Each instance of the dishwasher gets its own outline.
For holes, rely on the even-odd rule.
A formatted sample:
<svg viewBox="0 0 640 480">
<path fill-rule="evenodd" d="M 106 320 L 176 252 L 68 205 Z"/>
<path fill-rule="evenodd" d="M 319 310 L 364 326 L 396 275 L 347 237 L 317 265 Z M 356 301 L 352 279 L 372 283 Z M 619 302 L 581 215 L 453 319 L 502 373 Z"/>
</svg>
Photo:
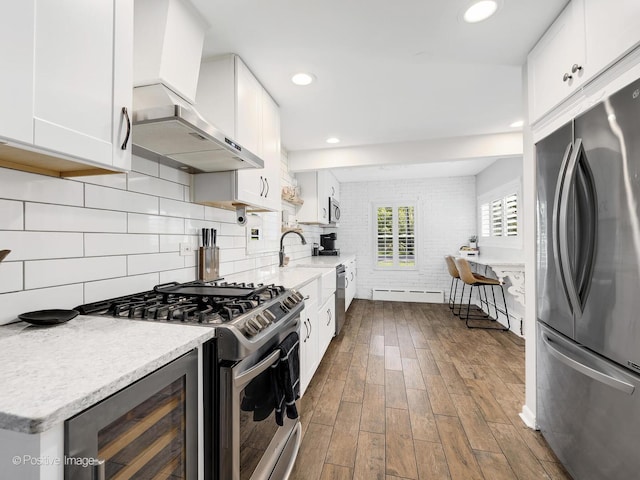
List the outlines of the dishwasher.
<svg viewBox="0 0 640 480">
<path fill-rule="evenodd" d="M 335 308 L 336 314 L 335 331 L 335 335 L 338 336 L 346 319 L 345 303 L 346 283 L 346 269 L 344 265 L 341 264 L 336 267 L 336 304 Z"/>
</svg>

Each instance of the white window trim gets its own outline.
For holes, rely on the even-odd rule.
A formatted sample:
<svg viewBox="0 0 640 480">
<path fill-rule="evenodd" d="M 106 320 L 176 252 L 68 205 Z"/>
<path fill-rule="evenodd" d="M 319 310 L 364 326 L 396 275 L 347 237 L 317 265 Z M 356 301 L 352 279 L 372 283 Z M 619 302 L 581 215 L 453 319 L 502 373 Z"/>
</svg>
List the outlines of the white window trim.
<svg viewBox="0 0 640 480">
<path fill-rule="evenodd" d="M 517 249 L 521 249 L 523 245 L 523 217 L 522 212 L 523 208 L 522 185 L 522 176 L 517 179 L 509 182 L 477 197 L 477 218 L 478 246 L 481 250 L 483 246 L 490 247 L 499 247 Z M 482 205 L 502 198 L 515 193 L 518 197 L 518 235 L 509 237 L 507 236 L 495 237 L 491 236 L 487 237 L 482 237 Z"/>
<path fill-rule="evenodd" d="M 371 203 L 370 213 L 371 211 L 371 237 L 373 240 L 373 270 L 378 271 L 415 271 L 419 270 L 420 260 L 419 248 L 418 247 L 421 234 L 421 218 L 419 215 L 418 201 L 413 201 L 405 202 L 391 201 L 387 202 L 383 201 L 377 201 Z M 415 241 L 415 265 L 410 267 L 401 267 L 397 265 L 386 267 L 377 266 L 377 209 L 380 207 L 392 207 L 396 212 L 398 207 L 413 207 L 414 211 L 415 227 L 414 235 Z M 394 233 L 394 240 L 397 240 L 398 228 L 397 220 L 394 214 L 394 223 L 393 227 Z M 397 243 L 394 249 L 394 263 L 397 253 Z"/>
</svg>

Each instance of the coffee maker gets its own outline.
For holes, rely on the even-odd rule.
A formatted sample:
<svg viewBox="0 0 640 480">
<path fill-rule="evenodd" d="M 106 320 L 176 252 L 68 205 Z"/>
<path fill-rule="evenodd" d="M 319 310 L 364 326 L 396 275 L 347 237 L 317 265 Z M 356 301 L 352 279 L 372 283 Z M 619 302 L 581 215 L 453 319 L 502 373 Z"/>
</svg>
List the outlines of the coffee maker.
<svg viewBox="0 0 640 480">
<path fill-rule="evenodd" d="M 319 255 L 338 256 L 340 252 L 335 247 L 335 243 L 337 239 L 337 233 L 331 233 L 329 234 L 324 234 L 320 235 L 320 242 L 323 249 L 319 250 Z"/>
</svg>

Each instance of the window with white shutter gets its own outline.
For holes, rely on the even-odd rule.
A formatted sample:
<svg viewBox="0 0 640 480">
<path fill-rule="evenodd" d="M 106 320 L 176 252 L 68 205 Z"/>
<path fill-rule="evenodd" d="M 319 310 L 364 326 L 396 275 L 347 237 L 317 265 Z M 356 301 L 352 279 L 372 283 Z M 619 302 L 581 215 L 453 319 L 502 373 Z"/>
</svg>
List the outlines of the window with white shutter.
<svg viewBox="0 0 640 480">
<path fill-rule="evenodd" d="M 480 243 L 485 245 L 498 246 L 516 245 L 520 240 L 519 236 L 520 232 L 520 185 L 519 181 L 504 186 L 478 198 L 478 224 L 480 232 Z"/>
<path fill-rule="evenodd" d="M 376 222 L 375 232 L 376 238 L 376 267 L 381 268 L 416 268 L 416 228 L 415 205 L 378 205 L 373 208 Z"/>
</svg>

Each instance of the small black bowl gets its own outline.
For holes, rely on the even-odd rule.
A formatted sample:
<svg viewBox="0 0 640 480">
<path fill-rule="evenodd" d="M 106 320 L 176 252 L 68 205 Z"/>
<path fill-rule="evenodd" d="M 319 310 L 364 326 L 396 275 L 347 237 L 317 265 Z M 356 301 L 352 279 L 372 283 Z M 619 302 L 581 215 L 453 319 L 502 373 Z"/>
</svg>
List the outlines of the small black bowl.
<svg viewBox="0 0 640 480">
<path fill-rule="evenodd" d="M 33 325 L 44 326 L 49 326 L 64 323 L 76 317 L 80 313 L 75 310 L 53 309 L 48 309 L 20 314 L 19 313 L 18 318 Z"/>
</svg>

